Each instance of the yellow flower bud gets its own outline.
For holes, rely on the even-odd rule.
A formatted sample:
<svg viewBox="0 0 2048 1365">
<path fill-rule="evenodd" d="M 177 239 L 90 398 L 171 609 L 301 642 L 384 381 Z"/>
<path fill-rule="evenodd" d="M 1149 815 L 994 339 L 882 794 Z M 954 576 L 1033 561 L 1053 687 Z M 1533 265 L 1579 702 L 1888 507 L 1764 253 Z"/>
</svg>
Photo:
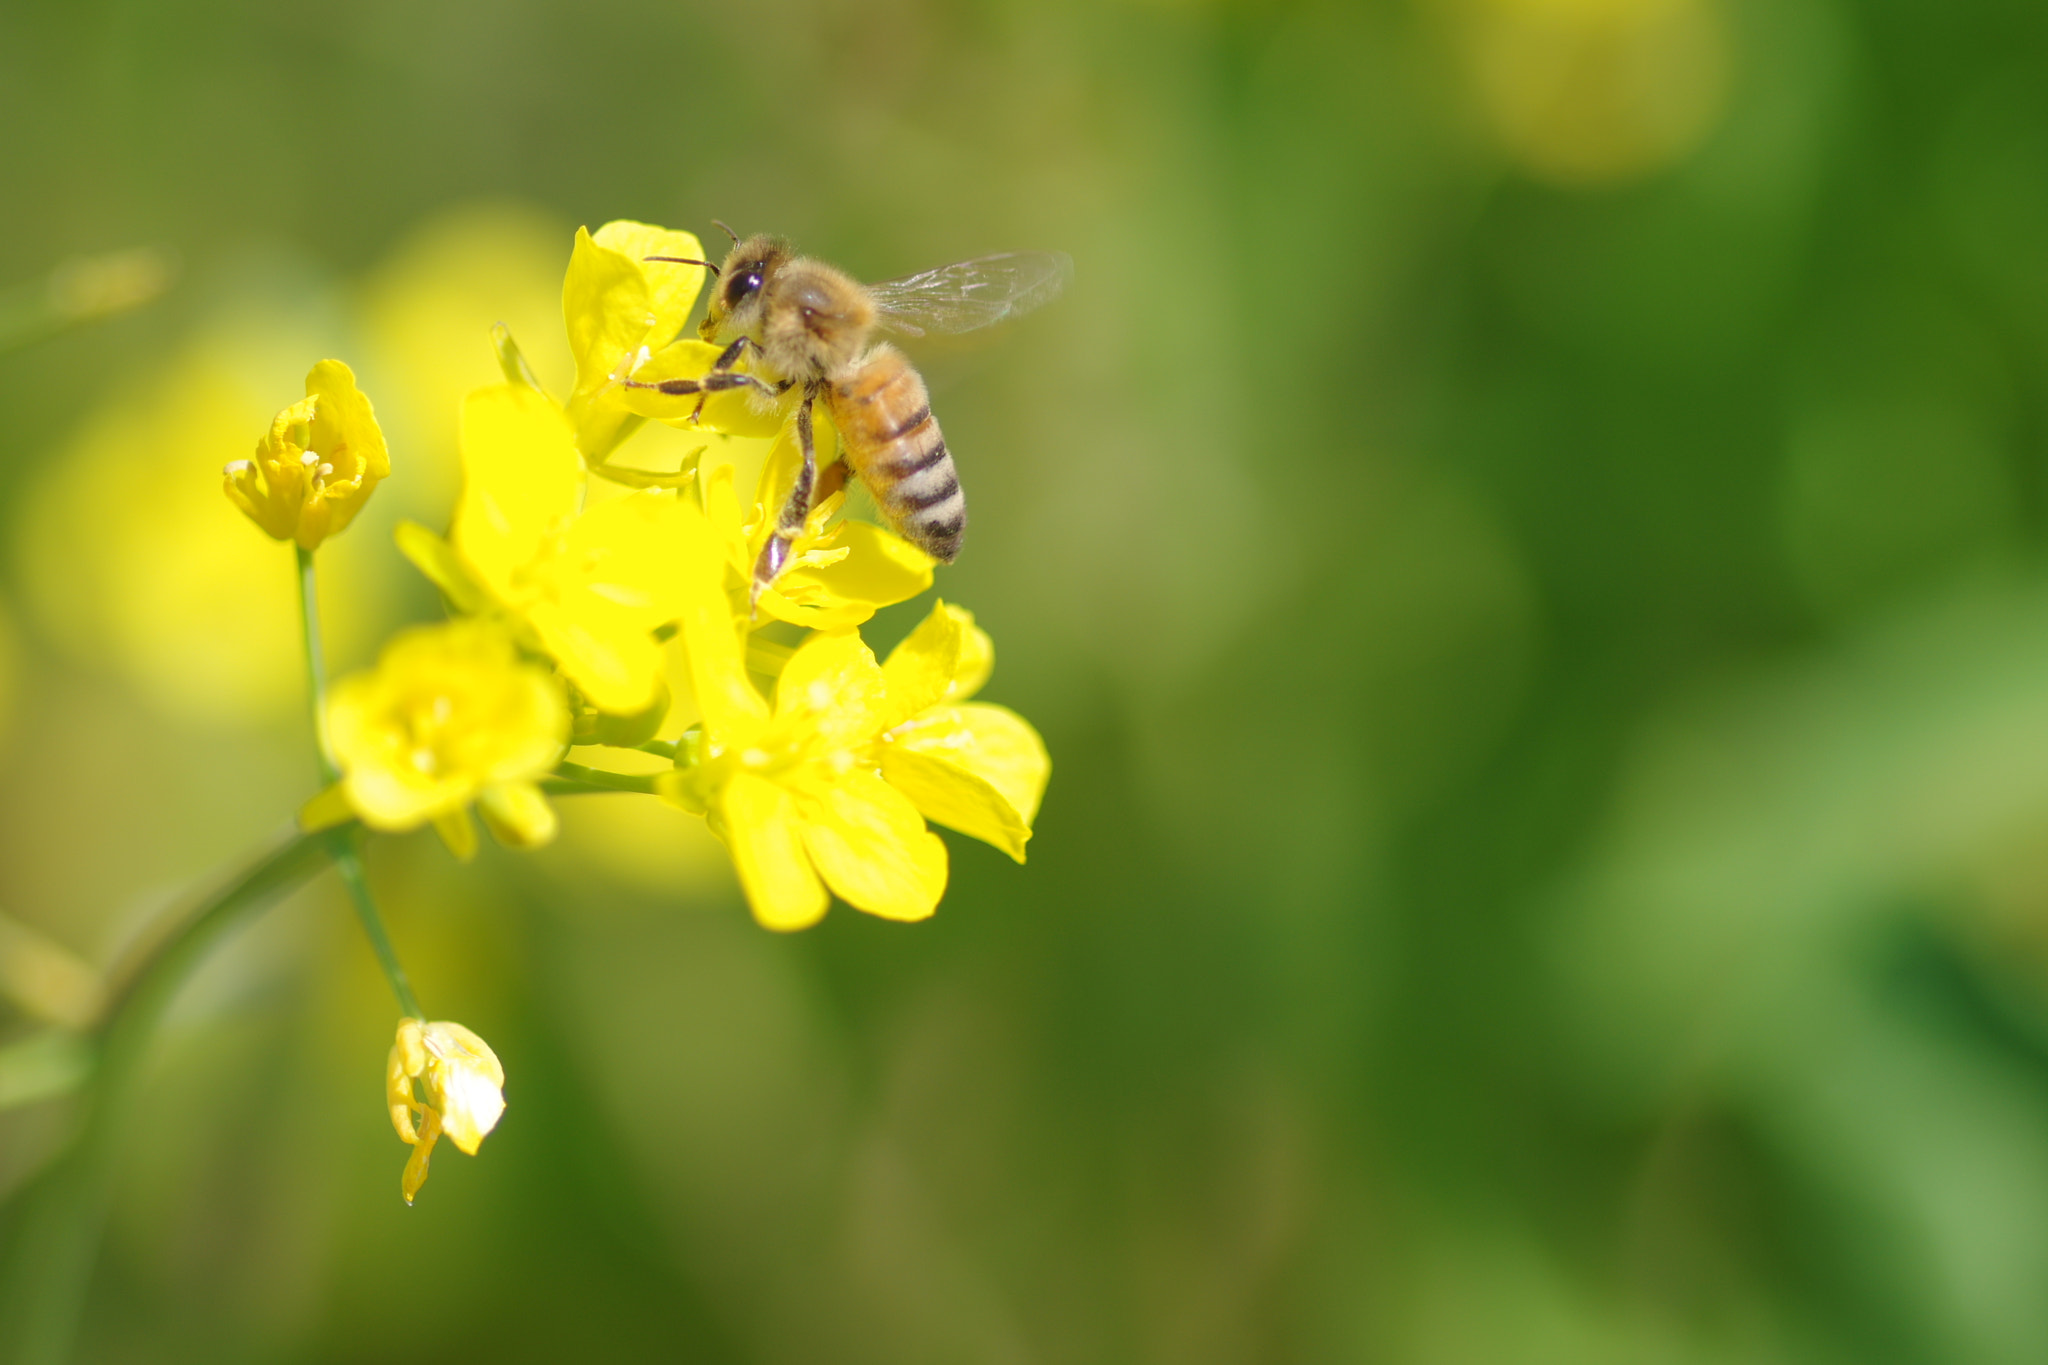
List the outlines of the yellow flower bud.
<svg viewBox="0 0 2048 1365">
<path fill-rule="evenodd" d="M 474 1155 L 503 1112 L 504 1070 L 493 1052 L 474 1032 L 455 1022 L 401 1019 L 387 1063 L 387 1104 L 397 1135 L 414 1149 L 402 1176 L 402 1194 L 410 1205 L 426 1179 L 431 1152 L 439 1137 L 446 1134 L 464 1154 Z"/>
<path fill-rule="evenodd" d="M 346 527 L 389 471 L 388 451 L 369 399 L 358 390 L 350 368 L 337 360 L 322 360 L 306 376 L 307 397 L 278 414 L 250 460 L 234 461 L 225 467 L 225 494 L 269 535 L 310 550 Z"/>
</svg>

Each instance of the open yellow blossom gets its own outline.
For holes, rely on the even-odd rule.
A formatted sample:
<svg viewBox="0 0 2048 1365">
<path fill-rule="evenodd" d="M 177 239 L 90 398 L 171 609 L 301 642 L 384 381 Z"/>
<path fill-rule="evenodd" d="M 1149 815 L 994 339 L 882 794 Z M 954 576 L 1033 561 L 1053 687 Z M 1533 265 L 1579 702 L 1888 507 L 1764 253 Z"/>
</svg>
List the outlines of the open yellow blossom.
<svg viewBox="0 0 2048 1365">
<path fill-rule="evenodd" d="M 315 365 L 306 378 L 307 397 L 278 414 L 250 460 L 234 461 L 225 467 L 225 494 L 269 535 L 310 550 L 346 527 L 389 471 L 388 451 L 369 399 L 357 389 L 352 371 L 339 360 L 323 360 Z"/>
<path fill-rule="evenodd" d="M 703 251 L 694 234 L 624 220 L 607 223 L 594 233 L 579 228 L 563 288 L 563 309 L 577 374 L 568 409 L 578 450 L 596 467 L 642 420 L 627 408 L 621 383 L 653 354 L 673 342 L 684 329 L 707 272 L 702 267 L 644 260 L 651 255 L 702 259 Z"/>
<path fill-rule="evenodd" d="M 409 1206 L 427 1177 L 429 1161 L 438 1138 L 444 1134 L 464 1153 L 472 1156 L 503 1114 L 504 1071 L 497 1057 L 477 1034 L 456 1022 L 401 1019 L 387 1063 L 387 1102 L 391 1120 L 400 1138 L 414 1148 L 402 1175 L 402 1193 Z"/>
<path fill-rule="evenodd" d="M 343 678 L 332 688 L 325 711 L 327 732 L 342 778 L 337 790 L 350 809 L 372 828 L 402 831 L 432 821 L 452 850 L 465 859 L 474 852 L 476 837 L 466 810 L 474 801 L 498 837 L 518 846 L 543 844 L 555 834 L 556 819 L 536 784 L 556 764 L 569 739 L 570 717 L 559 682 L 543 669 L 521 660 L 503 629 L 487 621 L 466 620 L 405 630 L 386 646 L 375 669 Z M 332 797 L 316 798 L 302 819 L 315 827 L 332 819 Z"/>
<path fill-rule="evenodd" d="M 1004 709 L 964 701 L 987 675 L 992 650 L 967 613 L 943 605 L 881 666 L 853 630 L 819 632 L 794 651 L 779 677 L 772 709 L 745 678 L 730 615 L 708 610 L 684 619 L 683 631 L 704 724 L 688 763 L 656 781 L 665 800 L 705 816 L 729 848 L 754 915 L 768 928 L 797 930 L 821 918 L 832 894 L 869 913 L 900 920 L 922 919 L 935 909 L 949 873 L 945 847 L 924 825 L 927 816 L 1021 857 L 1049 768 L 1042 745 L 1030 726 Z"/>
<path fill-rule="evenodd" d="M 944 889 L 948 868 L 946 850 L 909 800 L 882 780 L 866 752 L 880 734 L 887 716 L 883 671 L 854 631 L 815 634 L 791 656 L 781 675 L 772 712 L 757 698 L 733 707 L 734 691 L 709 695 L 701 680 L 698 687 L 705 723 L 696 764 L 657 779 L 663 797 L 704 816 L 729 848 L 756 919 L 771 929 L 798 929 L 816 922 L 828 907 L 827 887 L 856 908 L 890 919 L 917 920 L 932 914 Z M 692 675 L 701 677 L 704 662 L 692 637 Z"/>
<path fill-rule="evenodd" d="M 476 390 L 465 400 L 460 437 L 464 484 L 449 542 L 412 523 L 400 527 L 399 547 L 464 610 L 484 610 L 493 603 L 520 624 L 594 706 L 615 715 L 640 714 L 656 702 L 662 685 L 663 653 L 652 632 L 677 618 L 690 587 L 680 547 L 702 521 L 663 491 L 642 491 L 582 510 L 583 474 L 564 415 L 543 395 L 525 386 L 508 384 Z"/>
</svg>

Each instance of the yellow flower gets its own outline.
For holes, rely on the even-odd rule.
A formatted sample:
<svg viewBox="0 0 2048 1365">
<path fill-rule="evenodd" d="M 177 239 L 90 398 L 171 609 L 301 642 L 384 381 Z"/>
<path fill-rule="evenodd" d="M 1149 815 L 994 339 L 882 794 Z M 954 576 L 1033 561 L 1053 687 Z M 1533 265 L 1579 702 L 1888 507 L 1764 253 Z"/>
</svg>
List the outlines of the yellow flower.
<svg viewBox="0 0 2048 1365">
<path fill-rule="evenodd" d="M 503 629 L 478 620 L 407 629 L 385 647 L 374 670 L 345 677 L 331 690 L 326 709 L 327 734 L 343 778 L 336 790 L 364 823 L 376 829 L 405 830 L 432 821 L 452 850 L 465 859 L 474 852 L 476 837 L 466 810 L 474 800 L 495 834 L 518 847 L 544 843 L 555 834 L 556 818 L 536 785 L 561 756 L 569 738 L 569 713 L 558 682 L 540 667 L 521 661 Z M 317 797 L 301 818 L 309 827 L 332 822 L 334 798 Z"/>
<path fill-rule="evenodd" d="M 704 723 L 689 764 L 656 780 L 664 799 L 706 817 L 728 847 L 756 919 L 774 930 L 804 928 L 822 917 L 832 892 L 858 909 L 888 918 L 912 921 L 932 914 L 945 886 L 949 866 L 944 845 L 925 828 L 925 816 L 991 842 L 1020 859 L 1048 769 L 1042 743 L 1025 722 L 1000 708 L 963 702 L 986 675 L 991 650 L 966 613 L 942 606 L 882 666 L 851 629 L 818 633 L 798 648 L 782 670 L 772 710 L 745 679 L 729 617 L 710 611 L 684 618 L 683 630 Z"/>
<path fill-rule="evenodd" d="M 414 1149 L 403 1172 L 402 1192 L 409 1206 L 427 1177 L 429 1160 L 436 1141 L 444 1134 L 464 1153 L 472 1156 L 503 1114 L 504 1071 L 495 1054 L 474 1032 L 456 1022 L 401 1019 L 387 1063 L 387 1102 L 391 1119 L 400 1138 Z"/>
<path fill-rule="evenodd" d="M 708 816 L 712 829 L 727 843 L 756 918 L 770 929 L 798 929 L 816 922 L 827 910 L 829 889 L 857 908 L 889 919 L 920 920 L 934 911 L 947 878 L 947 851 L 909 801 L 880 778 L 866 752 L 882 731 L 885 704 L 883 672 L 855 632 L 820 632 L 796 650 L 782 672 L 772 714 L 756 694 L 743 701 L 732 687 L 721 696 L 697 685 L 706 720 L 695 764 L 657 779 L 660 794 L 685 809 Z M 705 671 L 696 637 L 689 637 L 693 677 Z"/>
<path fill-rule="evenodd" d="M 357 389 L 351 369 L 335 359 L 317 363 L 306 377 L 307 397 L 278 414 L 252 460 L 234 461 L 224 468 L 226 495 L 269 535 L 310 550 L 346 527 L 390 469 L 386 445 L 368 398 Z"/>
<path fill-rule="evenodd" d="M 840 518 L 846 495 L 836 492 L 815 504 L 781 574 L 759 598 L 758 610 L 768 616 L 812 629 L 832 629 L 861 624 L 880 608 L 915 597 L 931 586 L 936 561 L 908 541 L 881 527 Z M 721 464 L 706 474 L 703 495 L 706 514 L 721 538 L 740 585 L 750 586 L 753 568 L 800 460 L 793 433 L 785 432 L 764 468 L 750 514 L 742 513 L 734 486 L 734 467 Z M 835 449 L 824 426 L 818 456 L 821 467 L 834 457 Z"/>
<path fill-rule="evenodd" d="M 662 684 L 663 654 L 652 632 L 677 618 L 692 585 L 684 571 L 683 543 L 706 535 L 698 511 L 657 490 L 633 493 L 580 512 L 584 477 L 564 416 L 545 396 L 523 386 L 507 384 L 473 391 L 464 403 L 461 442 L 464 485 L 448 543 L 413 523 L 399 527 L 399 547 L 465 611 L 479 611 L 494 603 L 521 624 L 591 704 L 614 715 L 640 714 L 657 701 Z"/>
<path fill-rule="evenodd" d="M 621 381 L 682 333 L 707 273 L 702 267 L 644 260 L 650 255 L 703 259 L 702 249 L 695 235 L 630 221 L 614 221 L 593 233 L 579 228 L 563 291 L 563 312 L 576 365 L 576 379 L 568 407 L 577 447 L 592 466 L 599 465 L 641 420 L 627 409 Z"/>
</svg>

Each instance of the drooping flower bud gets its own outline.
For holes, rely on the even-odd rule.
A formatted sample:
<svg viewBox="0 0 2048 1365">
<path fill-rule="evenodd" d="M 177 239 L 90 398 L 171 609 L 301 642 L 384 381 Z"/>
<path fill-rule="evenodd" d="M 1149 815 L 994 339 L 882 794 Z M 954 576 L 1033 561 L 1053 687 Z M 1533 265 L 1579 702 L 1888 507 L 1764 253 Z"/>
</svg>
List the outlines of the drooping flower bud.
<svg viewBox="0 0 2048 1365">
<path fill-rule="evenodd" d="M 402 1194 L 410 1205 L 426 1179 L 432 1150 L 439 1137 L 445 1135 L 465 1154 L 474 1155 L 503 1112 L 504 1070 L 489 1046 L 471 1030 L 455 1022 L 401 1019 L 387 1063 L 387 1101 L 392 1122 L 400 1138 L 414 1148 L 402 1176 Z"/>
</svg>

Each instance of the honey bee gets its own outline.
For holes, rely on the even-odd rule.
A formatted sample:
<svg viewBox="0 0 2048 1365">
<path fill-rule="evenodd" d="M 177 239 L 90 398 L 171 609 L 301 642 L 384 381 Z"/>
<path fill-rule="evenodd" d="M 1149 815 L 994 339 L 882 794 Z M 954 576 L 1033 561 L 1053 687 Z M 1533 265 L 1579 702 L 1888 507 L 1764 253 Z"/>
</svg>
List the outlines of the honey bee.
<svg viewBox="0 0 2048 1365">
<path fill-rule="evenodd" d="M 862 284 L 836 267 L 796 254 L 785 241 L 761 234 L 743 239 L 719 223 L 735 242 L 722 264 L 671 257 L 646 258 L 701 266 L 713 273 L 709 305 L 699 335 L 724 348 L 704 376 L 642 385 L 673 395 L 708 394 L 744 388 L 771 404 L 800 388 L 795 417 L 802 465 L 753 568 L 752 595 L 756 600 L 780 573 L 816 499 L 829 495 L 849 471 L 868 488 L 892 529 L 942 563 L 958 557 L 966 522 L 966 506 L 950 453 L 931 411 L 925 383 L 901 352 L 887 342 L 871 344 L 872 333 L 889 330 L 905 336 L 973 331 L 1025 313 L 1057 296 L 1071 274 L 1072 260 L 1062 253 L 1008 253 L 981 257 L 874 284 Z M 839 458 L 823 473 L 816 468 L 812 410 L 821 399 L 839 436 Z"/>
</svg>

